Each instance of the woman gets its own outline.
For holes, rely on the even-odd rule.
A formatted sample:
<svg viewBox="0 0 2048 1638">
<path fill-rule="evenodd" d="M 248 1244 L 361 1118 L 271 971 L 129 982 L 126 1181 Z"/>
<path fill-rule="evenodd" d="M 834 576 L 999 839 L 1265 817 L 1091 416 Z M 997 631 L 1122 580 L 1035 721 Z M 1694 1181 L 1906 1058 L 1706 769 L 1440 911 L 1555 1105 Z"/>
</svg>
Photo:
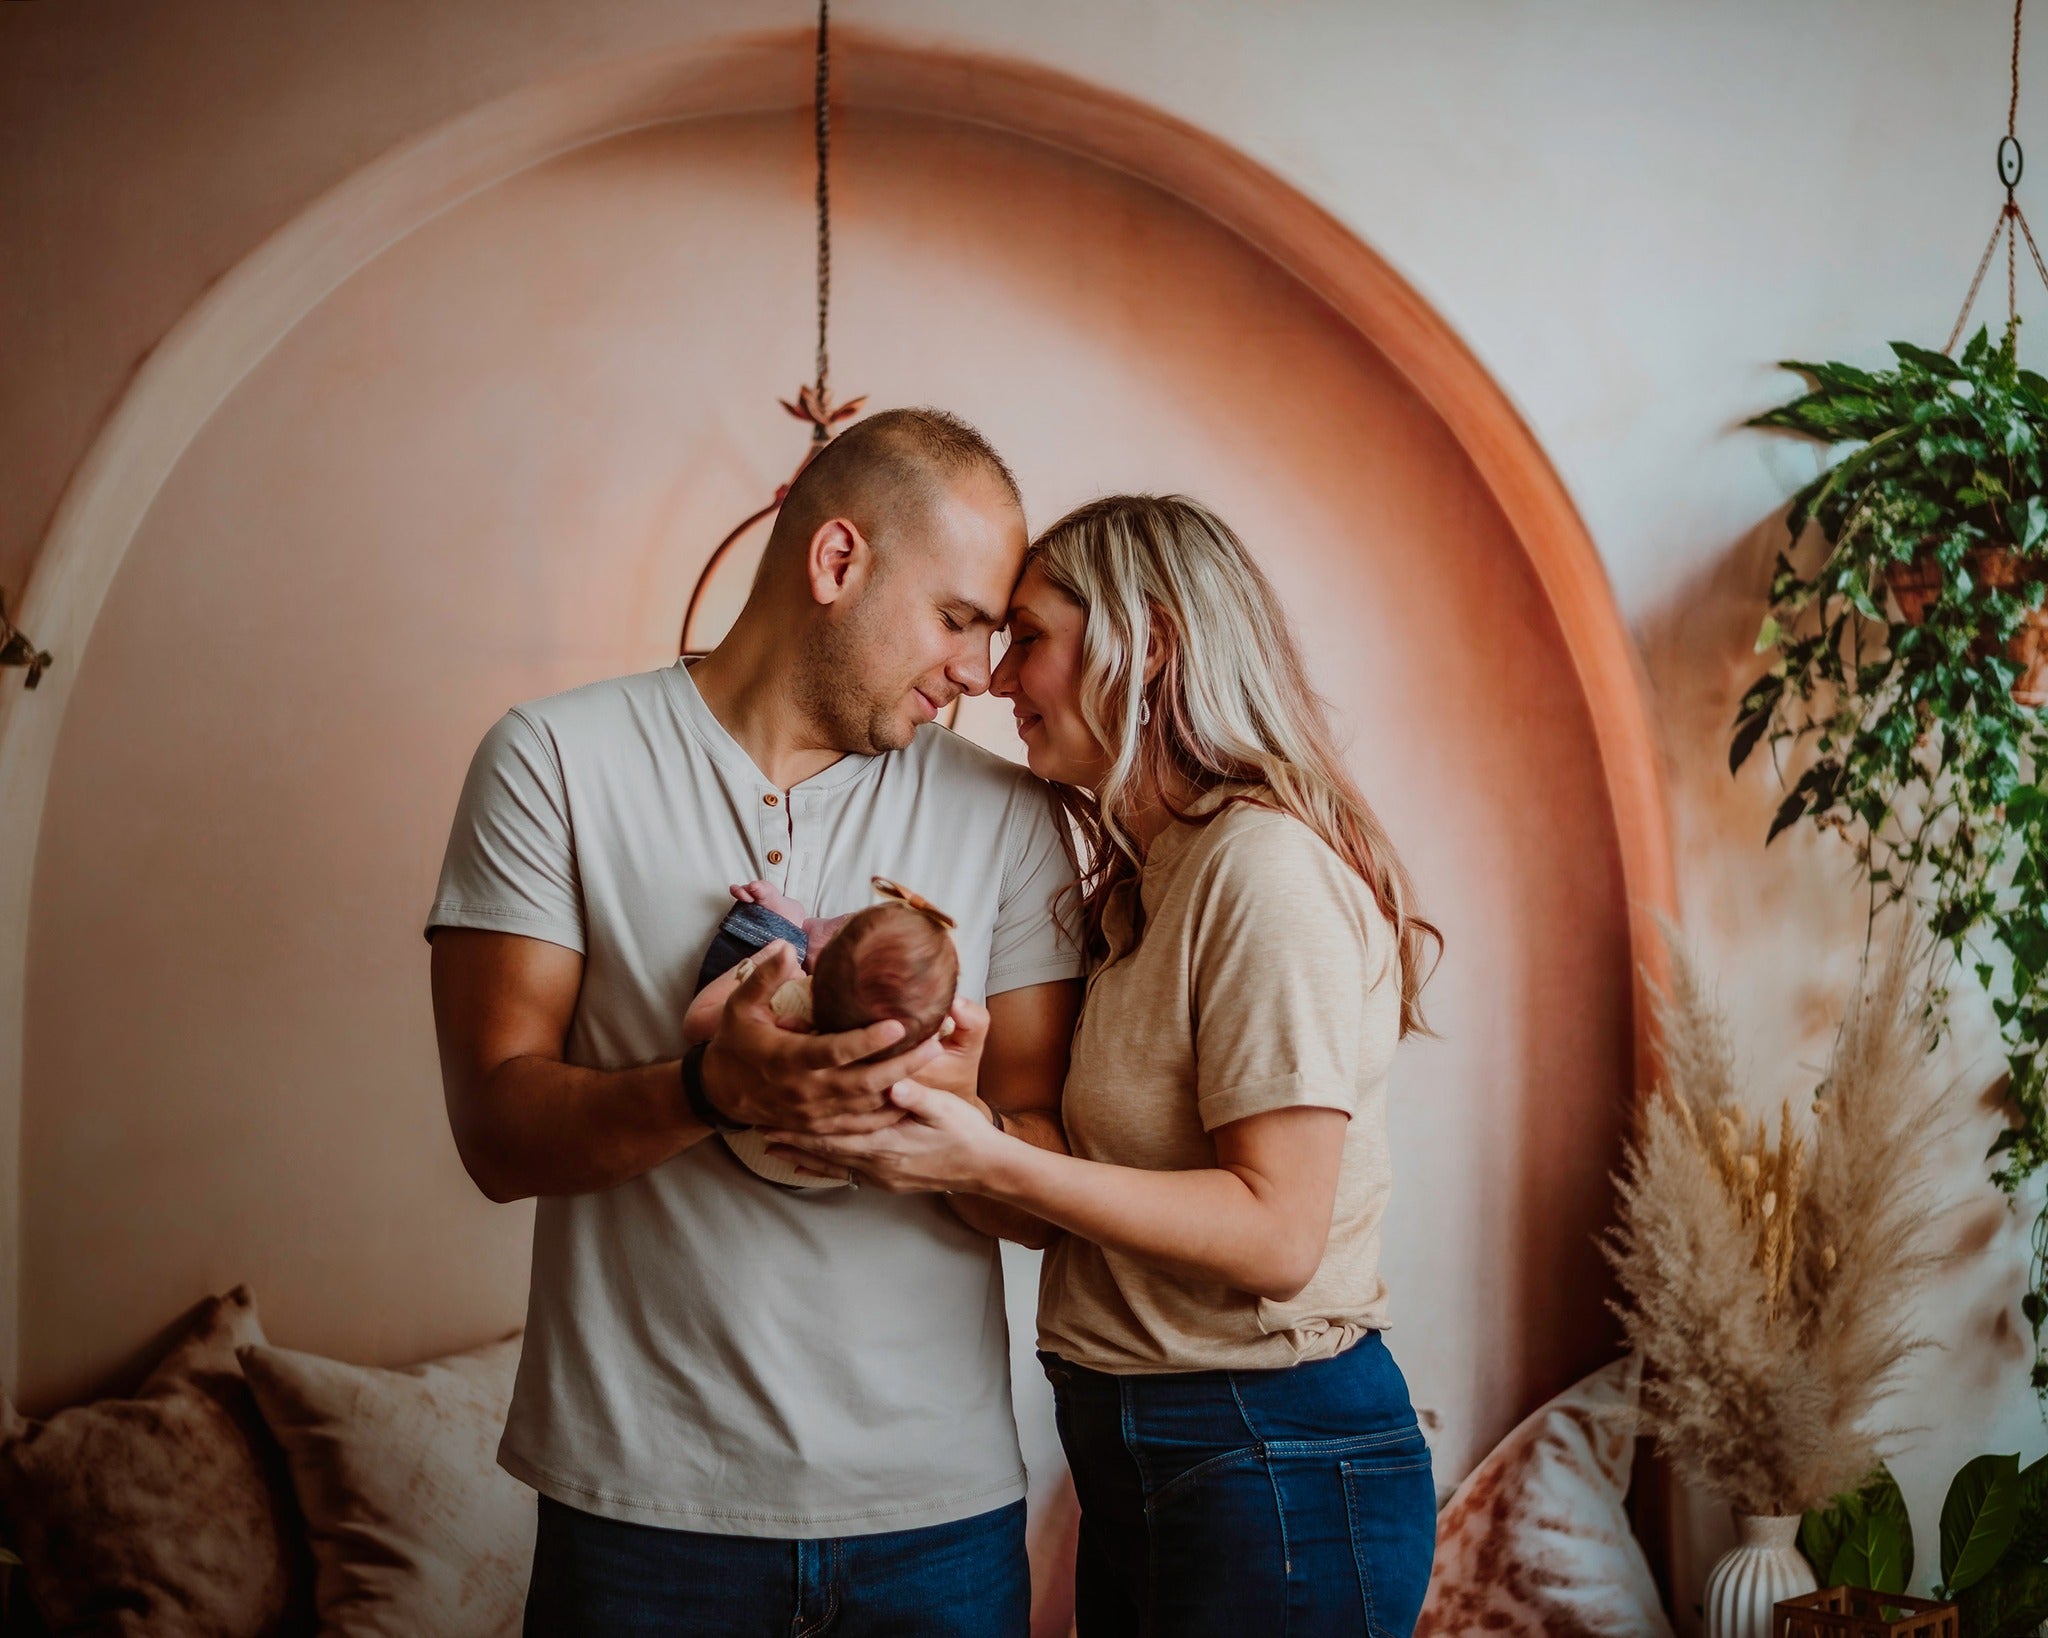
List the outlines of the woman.
<svg viewBox="0 0 2048 1638">
<path fill-rule="evenodd" d="M 1384 1121 L 1388 1065 L 1401 1036 L 1419 1029 L 1424 946 L 1441 938 L 1413 912 L 1407 878 L 1382 829 L 1342 768 L 1278 600 L 1239 540 L 1215 514 L 1185 497 L 1116 496 L 1089 503 L 1056 524 L 1032 547 L 991 691 L 1012 703 L 1033 771 L 1057 783 L 1086 847 L 1078 915 L 1092 968 L 1061 1108 L 1072 1156 L 1020 1143 L 969 1101 L 905 1085 L 892 1094 L 914 1117 L 869 1138 L 806 1141 L 807 1155 L 852 1166 L 886 1188 L 970 1191 L 1030 1212 L 1059 1229 L 1042 1271 L 1039 1340 L 1082 1510 L 1076 1603 L 1080 1635 L 1409 1634 L 1424 1597 L 1434 1545 L 1430 1455 L 1381 1330 L 1387 1320 L 1377 1243 L 1390 1180 Z"/>
</svg>

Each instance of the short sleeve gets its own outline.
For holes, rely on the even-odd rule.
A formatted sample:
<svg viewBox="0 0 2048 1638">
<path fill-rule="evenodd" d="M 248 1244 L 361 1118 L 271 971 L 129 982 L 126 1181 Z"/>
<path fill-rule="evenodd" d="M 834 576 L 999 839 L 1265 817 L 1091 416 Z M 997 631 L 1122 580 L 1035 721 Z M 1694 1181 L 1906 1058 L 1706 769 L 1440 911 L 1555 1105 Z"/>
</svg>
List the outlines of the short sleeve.
<svg viewBox="0 0 2048 1638">
<path fill-rule="evenodd" d="M 548 742 L 521 711 L 509 711 L 485 736 L 474 756 L 460 797 L 426 931 L 429 938 L 437 927 L 462 927 L 520 934 L 585 951 L 584 920 L 566 792 L 561 770 Z"/>
<path fill-rule="evenodd" d="M 991 943 L 986 992 L 993 995 L 1038 984 L 1081 977 L 1085 969 L 1074 928 L 1070 888 L 1077 875 L 1066 825 L 1048 786 L 1034 778 L 1020 786 L 1005 827 L 1002 883 Z"/>
<path fill-rule="evenodd" d="M 1385 1071 L 1399 1037 L 1399 981 L 1391 969 L 1392 932 L 1367 887 L 1308 827 L 1285 815 L 1236 817 L 1236 832 L 1222 840 L 1209 862 L 1191 950 L 1190 991 L 1194 1016 L 1199 1117 L 1206 1131 L 1255 1114 L 1288 1107 L 1327 1107 L 1354 1113 L 1363 1088 Z"/>
</svg>

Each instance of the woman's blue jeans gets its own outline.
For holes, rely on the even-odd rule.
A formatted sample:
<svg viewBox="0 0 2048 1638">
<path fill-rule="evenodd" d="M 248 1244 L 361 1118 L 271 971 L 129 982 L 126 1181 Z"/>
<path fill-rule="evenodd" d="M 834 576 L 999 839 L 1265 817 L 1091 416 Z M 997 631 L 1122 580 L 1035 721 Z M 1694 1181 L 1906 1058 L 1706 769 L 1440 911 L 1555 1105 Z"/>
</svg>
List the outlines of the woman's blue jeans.
<svg viewBox="0 0 2048 1638">
<path fill-rule="evenodd" d="M 1113 1376 L 1039 1354 L 1055 1392 L 1058 1426 L 1082 1505 L 1076 1591 L 1078 1638 L 1321 1638 L 1327 1635 L 1409 1638 L 1424 1600 L 1435 1544 L 1435 1501 L 1429 1450 L 1415 1419 L 1404 1378 L 1376 1331 L 1339 1356 L 1280 1369 Z"/>
</svg>

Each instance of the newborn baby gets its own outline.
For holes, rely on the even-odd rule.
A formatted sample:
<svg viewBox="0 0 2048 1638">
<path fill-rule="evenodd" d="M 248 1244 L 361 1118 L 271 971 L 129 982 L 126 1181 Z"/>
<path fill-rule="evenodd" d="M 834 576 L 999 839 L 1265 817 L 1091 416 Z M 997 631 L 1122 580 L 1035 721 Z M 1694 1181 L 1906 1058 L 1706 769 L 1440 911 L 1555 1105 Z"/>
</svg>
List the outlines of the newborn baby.
<svg viewBox="0 0 2048 1638">
<path fill-rule="evenodd" d="M 885 901 L 855 914 L 824 920 L 809 917 L 803 906 L 763 881 L 731 888 L 737 904 L 722 922 L 699 976 L 700 991 L 685 1017 L 685 1039 L 702 1039 L 713 1033 L 727 998 L 751 969 L 751 953 L 779 936 L 792 944 L 809 972 L 782 985 L 770 1000 L 778 1020 L 791 1029 L 836 1033 L 894 1018 L 906 1025 L 902 1039 L 872 1056 L 877 1060 L 899 1055 L 932 1036 L 950 1033 L 950 1012 L 958 981 L 958 956 L 950 934 L 955 921 L 915 894 L 877 876 L 872 883 Z M 766 1140 L 756 1131 L 720 1134 L 736 1157 L 763 1179 L 790 1187 L 843 1187 L 843 1180 L 811 1176 L 768 1154 Z"/>
</svg>

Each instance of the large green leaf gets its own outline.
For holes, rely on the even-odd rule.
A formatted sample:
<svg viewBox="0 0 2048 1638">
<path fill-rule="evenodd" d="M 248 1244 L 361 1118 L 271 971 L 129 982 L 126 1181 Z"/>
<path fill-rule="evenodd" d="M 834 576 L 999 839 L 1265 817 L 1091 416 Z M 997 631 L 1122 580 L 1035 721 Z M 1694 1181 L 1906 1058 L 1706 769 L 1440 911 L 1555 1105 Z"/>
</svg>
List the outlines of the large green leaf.
<svg viewBox="0 0 2048 1638">
<path fill-rule="evenodd" d="M 1943 1506 L 1940 1524 L 1942 1582 L 1951 1598 L 1980 1580 L 1998 1564 L 2015 1534 L 2019 1520 L 2021 1494 L 2018 1453 L 2006 1455 L 1982 1455 L 1965 1464 L 1956 1475 Z"/>
<path fill-rule="evenodd" d="M 1903 1591 L 1911 1578 L 1914 1557 L 1912 1531 L 1904 1499 L 1890 1471 L 1881 1464 L 1859 1490 L 1839 1496 L 1828 1508 L 1808 1511 L 1802 1519 L 1799 1544 L 1823 1586 L 1852 1585 L 1883 1591 Z"/>
<path fill-rule="evenodd" d="M 2018 1477 L 2019 1499 L 2015 1531 L 2007 1549 L 2006 1562 L 2013 1565 L 2040 1564 L 2048 1560 L 2048 1456 L 2023 1469 Z M 2028 1291 L 2023 1299 L 2023 1310 L 2031 1325 L 2037 1312 L 2048 1319 L 2048 1302 L 2038 1292 Z"/>
<path fill-rule="evenodd" d="M 1808 1510 L 1803 1516 L 1798 1539 L 1800 1549 L 1822 1587 L 1839 1585 L 1834 1576 L 1834 1566 L 1847 1527 L 1846 1508 L 1854 1498 L 1840 1498 L 1828 1508 Z"/>
<path fill-rule="evenodd" d="M 2019 1565 L 1999 1570 L 1957 1599 L 1963 1638 L 2029 1638 L 2048 1617 L 2048 1565 Z"/>
<path fill-rule="evenodd" d="M 1867 1510 L 1859 1517 L 1851 1520 L 1832 1565 L 1831 1584 L 1858 1586 L 1880 1592 L 1903 1593 L 1910 1576 L 1909 1526 L 1902 1515 L 1878 1510 Z"/>
</svg>

